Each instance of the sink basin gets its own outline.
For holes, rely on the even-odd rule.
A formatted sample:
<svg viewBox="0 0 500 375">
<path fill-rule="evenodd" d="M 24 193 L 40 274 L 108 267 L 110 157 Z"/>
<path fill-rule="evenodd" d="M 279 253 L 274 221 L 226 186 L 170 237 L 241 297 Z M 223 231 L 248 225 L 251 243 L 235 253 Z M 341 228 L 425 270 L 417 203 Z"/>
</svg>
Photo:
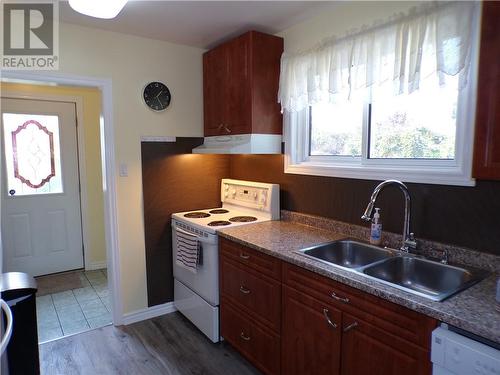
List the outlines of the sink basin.
<svg viewBox="0 0 500 375">
<path fill-rule="evenodd" d="M 327 263 L 350 269 L 359 269 L 367 265 L 387 259 L 393 256 L 393 252 L 388 250 L 351 240 L 339 240 L 300 250 L 299 253 Z"/>
<path fill-rule="evenodd" d="M 395 287 L 430 299 L 436 301 L 441 301 L 483 279 L 487 273 L 480 270 L 467 269 L 443 264 L 426 259 L 409 256 L 397 256 L 377 264 L 372 265 L 363 269 L 363 273 L 382 282 Z"/>
<path fill-rule="evenodd" d="M 488 272 L 471 268 L 460 267 L 441 263 L 394 250 L 386 249 L 349 239 L 345 239 L 322 244 L 297 251 L 298 253 L 321 262 L 355 272 L 396 288 L 436 301 L 442 301 L 456 293 L 469 287 L 485 278 Z"/>
</svg>

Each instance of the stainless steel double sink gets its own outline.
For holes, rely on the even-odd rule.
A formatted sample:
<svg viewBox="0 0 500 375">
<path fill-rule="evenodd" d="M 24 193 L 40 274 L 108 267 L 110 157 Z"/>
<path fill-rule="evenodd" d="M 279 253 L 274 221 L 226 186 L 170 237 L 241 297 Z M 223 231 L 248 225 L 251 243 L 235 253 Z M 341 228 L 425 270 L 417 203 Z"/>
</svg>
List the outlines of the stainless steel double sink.
<svg viewBox="0 0 500 375">
<path fill-rule="evenodd" d="M 402 290 L 436 301 L 442 301 L 452 295 L 469 287 L 485 278 L 489 272 L 480 270 L 445 264 L 395 250 L 375 246 L 349 239 L 345 239 L 322 244 L 296 251 L 300 254 L 328 264 L 355 272 Z"/>
</svg>

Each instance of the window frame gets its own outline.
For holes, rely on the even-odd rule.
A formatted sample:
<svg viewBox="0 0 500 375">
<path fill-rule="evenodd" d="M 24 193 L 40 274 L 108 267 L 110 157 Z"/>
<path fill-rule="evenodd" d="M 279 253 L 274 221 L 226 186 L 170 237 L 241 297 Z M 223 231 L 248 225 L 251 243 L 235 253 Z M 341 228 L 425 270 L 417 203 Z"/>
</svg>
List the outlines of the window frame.
<svg viewBox="0 0 500 375">
<path fill-rule="evenodd" d="M 477 24 L 475 30 L 475 36 L 471 54 L 471 64 L 467 84 L 458 94 L 457 113 L 457 127 L 455 143 L 455 159 L 449 160 L 425 159 L 368 159 L 369 123 L 369 104 L 365 104 L 362 129 L 362 157 L 336 156 L 310 156 L 310 112 L 309 108 L 298 113 L 292 114 L 285 113 L 284 119 L 285 125 L 284 141 L 285 145 L 284 172 L 290 174 L 310 175 L 373 180 L 398 179 L 405 182 L 435 184 L 465 186 L 475 186 L 475 180 L 472 176 L 472 167 L 477 84 L 479 34 Z M 291 119 L 294 115 L 296 126 L 291 126 Z"/>
</svg>

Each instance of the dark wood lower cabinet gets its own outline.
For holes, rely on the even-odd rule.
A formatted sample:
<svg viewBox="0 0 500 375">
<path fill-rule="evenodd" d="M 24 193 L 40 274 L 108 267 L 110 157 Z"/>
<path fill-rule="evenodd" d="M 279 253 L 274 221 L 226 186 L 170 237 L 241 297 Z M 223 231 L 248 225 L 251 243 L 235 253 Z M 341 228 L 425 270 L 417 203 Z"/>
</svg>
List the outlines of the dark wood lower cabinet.
<svg viewBox="0 0 500 375">
<path fill-rule="evenodd" d="M 302 375 L 431 375 L 430 348 L 431 333 L 437 324 L 436 320 L 285 262 L 271 261 L 269 256 L 223 239 L 220 254 L 221 302 L 221 334 L 260 370 L 267 374 Z M 282 274 L 277 272 L 280 265 L 282 269 Z"/>
<path fill-rule="evenodd" d="M 280 337 L 273 332 L 253 321 L 251 317 L 246 314 L 226 301 L 222 299 L 220 313 L 221 323 L 221 335 L 238 350 L 255 366 L 265 374 L 274 375 L 280 374 Z"/>
<path fill-rule="evenodd" d="M 361 320 L 348 315 L 344 315 L 342 342 L 341 375 L 419 375 L 430 374 L 431 370 L 428 351 L 404 341 L 383 331 L 375 326 Z"/>
<path fill-rule="evenodd" d="M 282 359 L 282 374 L 297 375 L 338 374 L 340 365 L 341 329 L 341 312 L 315 299 L 288 287 L 284 287 L 283 300 Z"/>
<path fill-rule="evenodd" d="M 266 276 L 257 274 L 257 272 L 248 270 L 250 269 L 225 258 L 220 263 L 220 287 L 221 295 L 233 305 L 244 311 L 248 312 L 254 319 L 274 330 L 279 332 L 281 324 L 281 283 Z"/>
</svg>

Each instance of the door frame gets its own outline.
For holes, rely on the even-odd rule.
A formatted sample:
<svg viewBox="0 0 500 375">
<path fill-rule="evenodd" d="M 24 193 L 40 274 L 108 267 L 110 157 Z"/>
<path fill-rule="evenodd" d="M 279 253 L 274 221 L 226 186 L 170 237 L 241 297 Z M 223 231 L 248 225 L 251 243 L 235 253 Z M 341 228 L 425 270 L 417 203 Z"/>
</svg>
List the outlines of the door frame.
<svg viewBox="0 0 500 375">
<path fill-rule="evenodd" d="M 112 80 L 108 78 L 101 78 L 62 73 L 53 71 L 1 71 L 1 78 L 42 83 L 53 83 L 73 86 L 98 88 L 101 92 L 101 110 L 103 118 L 103 138 L 100 143 L 105 146 L 101 153 L 101 158 L 104 158 L 103 183 L 105 222 L 106 249 L 108 276 L 108 287 L 110 291 L 112 309 L 113 325 L 123 325 L 123 303 L 122 299 L 119 246 L 118 235 L 116 185 L 114 138 L 112 87 Z M 82 225 L 84 220 L 82 210 Z M 0 185 L 0 193 L 3 188 Z"/>
<path fill-rule="evenodd" d="M 89 223 L 89 218 L 87 210 L 88 199 L 86 182 L 87 180 L 85 154 L 85 148 L 83 147 L 85 140 L 84 136 L 83 103 L 83 98 L 79 96 L 65 95 L 42 94 L 13 92 L 6 90 L 0 93 L 1 98 L 34 100 L 58 102 L 75 104 L 76 119 L 77 127 L 77 138 L 79 187 L 80 203 L 80 207 L 83 253 L 84 266 L 85 270 L 92 270 L 98 268 L 97 266 L 89 267 L 90 263 L 88 253 L 85 249 L 89 249 L 89 237 L 88 233 Z"/>
</svg>

